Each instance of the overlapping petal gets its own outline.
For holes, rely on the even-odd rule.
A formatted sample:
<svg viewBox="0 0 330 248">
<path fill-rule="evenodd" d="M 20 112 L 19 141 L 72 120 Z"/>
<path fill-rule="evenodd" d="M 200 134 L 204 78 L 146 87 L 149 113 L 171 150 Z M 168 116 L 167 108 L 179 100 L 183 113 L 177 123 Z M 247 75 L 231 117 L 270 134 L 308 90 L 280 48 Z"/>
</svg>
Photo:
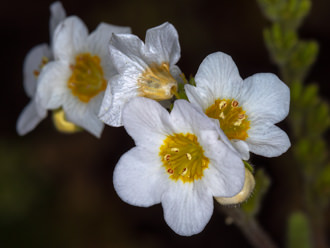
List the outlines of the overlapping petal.
<svg viewBox="0 0 330 248">
<path fill-rule="evenodd" d="M 86 51 L 87 45 L 86 40 L 88 36 L 88 30 L 84 23 L 82 22 L 80 18 L 75 16 L 72 16 L 67 18 L 59 24 L 55 30 L 53 43 L 54 51 L 54 55 L 55 59 L 66 61 L 69 63 L 73 63 L 75 58 L 76 54 Z"/>
<path fill-rule="evenodd" d="M 139 206 L 149 206 L 161 202 L 164 210 L 164 217 L 167 224 L 178 234 L 188 236 L 201 232 L 211 217 L 213 210 L 213 196 L 231 197 L 240 191 L 244 183 L 244 165 L 237 152 L 232 148 L 221 140 L 227 138 L 220 132 L 220 128 L 202 112 L 191 104 L 184 100 L 175 101 L 173 109 L 170 114 L 156 101 L 145 98 L 137 97 L 126 104 L 123 113 L 124 125 L 127 131 L 133 138 L 137 146 L 122 156 L 115 169 L 114 178 L 115 189 L 120 197 L 128 203 Z M 184 182 L 180 178 L 176 180 L 170 177 L 169 173 L 160 156 L 160 148 L 167 137 L 176 134 L 188 134 L 196 135 L 199 145 L 204 149 L 204 154 L 209 160 L 208 167 L 203 169 L 204 175 L 200 179 Z"/>
<path fill-rule="evenodd" d="M 209 221 L 213 212 L 213 200 L 211 192 L 201 182 L 187 185 L 180 182 L 172 183 L 167 191 L 162 194 L 162 204 L 164 212 L 164 217 L 166 222 L 177 234 L 185 236 L 190 236 L 201 232 Z"/>
<path fill-rule="evenodd" d="M 244 81 L 240 96 L 240 102 L 244 107 L 248 115 L 250 120 L 261 120 L 268 121 L 272 123 L 277 123 L 281 121 L 288 115 L 290 103 L 290 91 L 288 87 L 275 75 L 270 73 L 258 73 L 244 80 Z"/>
<path fill-rule="evenodd" d="M 122 156 L 116 166 L 114 171 L 113 180 L 114 186 L 117 193 L 123 201 L 133 205 L 147 207 L 155 204 L 160 203 L 162 195 L 168 184 L 163 168 L 161 166 L 158 154 L 153 154 L 140 147 L 133 148 Z"/>
</svg>

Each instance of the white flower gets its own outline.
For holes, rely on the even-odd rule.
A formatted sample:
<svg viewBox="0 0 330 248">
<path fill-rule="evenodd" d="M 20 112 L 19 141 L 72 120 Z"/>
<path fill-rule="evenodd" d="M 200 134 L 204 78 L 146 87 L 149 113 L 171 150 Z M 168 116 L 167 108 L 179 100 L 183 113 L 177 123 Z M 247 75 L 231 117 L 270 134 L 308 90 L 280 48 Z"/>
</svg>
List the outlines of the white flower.
<svg viewBox="0 0 330 248">
<path fill-rule="evenodd" d="M 46 44 L 40 44 L 31 49 L 27 55 L 24 61 L 23 70 L 23 76 L 24 78 L 23 85 L 26 93 L 31 99 L 30 103 L 26 106 L 20 115 L 18 119 L 16 128 L 19 135 L 24 135 L 34 129 L 39 122 L 47 116 L 47 110 L 38 104 L 35 100 L 35 95 L 38 82 L 38 77 L 42 69 L 49 61 L 53 60 L 53 55 L 51 47 Z M 50 5 L 50 10 L 51 14 L 49 23 L 50 29 L 50 39 L 51 41 L 55 29 L 59 22 L 65 19 L 66 14 L 64 8 L 60 2 L 56 2 Z"/>
<path fill-rule="evenodd" d="M 180 48 L 177 31 L 170 23 L 165 23 L 147 31 L 145 40 L 145 44 L 136 36 L 131 34 L 113 35 L 109 47 L 112 60 L 119 74 L 110 79 L 110 83 L 105 93 L 99 115 L 102 120 L 109 125 L 114 126 L 122 126 L 122 110 L 125 104 L 132 98 L 137 96 L 141 96 L 153 99 L 159 101 L 172 98 L 173 94 L 177 89 L 177 83 L 180 79 L 181 71 L 176 65 L 180 57 Z"/>
<path fill-rule="evenodd" d="M 221 128 L 245 160 L 249 159 L 249 151 L 259 155 L 269 157 L 278 156 L 285 152 L 290 146 L 290 141 L 286 133 L 273 124 L 280 122 L 288 115 L 290 99 L 290 93 L 289 89 L 276 75 L 269 73 L 259 73 L 247 78 L 243 81 L 240 76 L 237 68 L 231 57 L 221 52 L 217 52 L 206 57 L 199 68 L 195 78 L 196 83 L 196 87 L 189 85 L 185 86 L 186 93 L 190 101 L 195 104 L 200 106 L 208 116 L 219 120 Z"/>
<path fill-rule="evenodd" d="M 115 168 L 113 178 L 115 190 L 123 201 L 136 206 L 147 207 L 158 203 L 162 204 L 166 223 L 178 234 L 188 236 L 201 232 L 209 220 L 213 212 L 213 197 L 231 197 L 235 195 L 243 188 L 245 171 L 243 163 L 238 154 L 221 130 L 213 121 L 204 114 L 194 108 L 192 104 L 184 100 L 176 100 L 171 114 L 157 102 L 147 98 L 136 97 L 126 104 L 123 111 L 123 123 L 126 130 L 135 142 L 136 146 L 122 156 Z"/>
<path fill-rule="evenodd" d="M 130 28 L 126 27 L 122 27 L 101 23 L 94 32 L 89 35 L 87 28 L 84 24 L 78 17 L 73 16 L 67 18 L 56 27 L 53 43 L 55 61 L 48 63 L 44 68 L 40 76 L 40 82 L 37 91 L 37 99 L 44 108 L 51 109 L 57 109 L 62 108 L 66 119 L 74 124 L 83 128 L 99 138 L 104 126 L 97 116 L 108 80 L 116 72 L 110 60 L 108 53 L 108 43 L 113 33 L 130 33 Z"/>
</svg>

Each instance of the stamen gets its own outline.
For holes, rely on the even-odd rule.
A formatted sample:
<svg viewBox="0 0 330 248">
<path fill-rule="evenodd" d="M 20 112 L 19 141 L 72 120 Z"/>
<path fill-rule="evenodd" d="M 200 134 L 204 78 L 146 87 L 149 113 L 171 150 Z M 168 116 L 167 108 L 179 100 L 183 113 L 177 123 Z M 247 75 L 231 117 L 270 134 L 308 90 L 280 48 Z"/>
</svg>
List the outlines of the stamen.
<svg viewBox="0 0 330 248">
<path fill-rule="evenodd" d="M 166 154 L 164 157 L 164 160 L 169 161 L 171 156 L 170 154 Z"/>
<path fill-rule="evenodd" d="M 232 107 L 234 107 L 234 108 L 238 106 L 240 104 L 235 100 L 233 101 L 232 102 Z"/>
<path fill-rule="evenodd" d="M 67 85 L 71 90 L 73 95 L 78 97 L 79 100 L 86 103 L 90 101 L 90 100 L 101 92 L 104 91 L 107 85 L 107 82 L 104 77 L 103 69 L 101 65 L 101 60 L 98 56 L 87 53 L 83 53 L 78 55 L 77 55 L 75 63 L 69 66 L 72 71 L 71 77 L 68 79 Z"/>
<path fill-rule="evenodd" d="M 216 99 L 214 104 L 208 107 L 205 112 L 210 118 L 218 119 L 220 123 L 221 128 L 229 139 L 234 139 L 245 140 L 248 136 L 247 132 L 250 127 L 250 123 L 244 110 L 239 106 L 239 102 L 234 99 Z"/>
<path fill-rule="evenodd" d="M 147 69 L 142 73 L 138 80 L 139 91 L 141 96 L 149 98 L 156 100 L 164 100 L 171 99 L 175 94 L 177 98 L 181 98 L 180 97 L 177 91 L 177 82 L 171 74 L 170 71 L 169 64 L 164 62 L 161 64 L 153 64 L 149 65 Z"/>
<path fill-rule="evenodd" d="M 223 101 L 220 102 L 219 107 L 220 110 L 224 108 L 226 108 L 227 104 L 227 102 L 223 100 Z"/>
<path fill-rule="evenodd" d="M 198 180 L 202 178 L 204 169 L 208 168 L 209 159 L 204 156 L 204 152 L 202 148 L 199 144 L 196 136 L 190 133 L 184 134 L 179 134 L 169 135 L 164 141 L 160 148 L 159 154 L 164 167 L 166 168 L 167 173 L 169 173 L 172 180 L 176 181 L 180 179 L 184 182 L 193 182 L 194 180 Z"/>
</svg>

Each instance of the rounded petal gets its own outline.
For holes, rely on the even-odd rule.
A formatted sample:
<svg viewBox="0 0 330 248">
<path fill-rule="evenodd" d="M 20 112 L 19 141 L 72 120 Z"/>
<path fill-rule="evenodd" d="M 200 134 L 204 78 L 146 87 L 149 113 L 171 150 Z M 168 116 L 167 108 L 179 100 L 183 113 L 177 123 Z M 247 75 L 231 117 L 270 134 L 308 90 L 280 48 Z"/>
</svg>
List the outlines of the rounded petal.
<svg viewBox="0 0 330 248">
<path fill-rule="evenodd" d="M 203 111 L 204 111 L 215 102 L 216 99 L 217 101 L 217 97 L 215 97 L 209 89 L 201 88 L 202 87 L 197 87 L 187 84 L 183 87 L 185 87 L 185 91 L 189 101 L 197 106 L 201 107 Z"/>
<path fill-rule="evenodd" d="M 176 132 L 180 133 L 184 131 L 193 133 L 197 133 L 201 130 L 216 130 L 216 126 L 214 122 L 208 117 L 198 108 L 197 108 L 186 100 L 177 100 L 174 102 L 174 106 L 171 112 L 171 122 L 172 122 Z"/>
<path fill-rule="evenodd" d="M 51 40 L 52 40 L 54 32 L 58 24 L 66 18 L 66 12 L 61 2 L 58 1 L 53 3 L 50 6 L 50 10 L 51 14 L 49 26 L 50 32 L 50 36 Z"/>
<path fill-rule="evenodd" d="M 99 138 L 103 130 L 104 126 L 103 122 L 97 117 L 97 112 L 98 114 L 100 104 L 103 97 L 103 93 L 98 93 L 100 94 L 94 97 L 87 103 L 83 103 L 76 97 L 70 94 L 65 97 L 62 104 L 65 114 L 67 120 L 83 128 L 98 138 Z"/>
<path fill-rule="evenodd" d="M 226 144 L 219 139 L 217 135 L 213 132 L 207 131 L 201 131 L 198 138 L 200 143 L 204 150 L 204 154 L 209 160 L 209 168 L 204 170 L 204 174 L 205 178 L 201 179 L 207 183 L 207 185 L 211 191 L 213 196 L 230 197 L 238 193 L 242 188 L 244 184 L 244 165 L 239 155 L 236 151 Z"/>
<path fill-rule="evenodd" d="M 47 116 L 47 112 L 45 109 L 41 109 L 36 103 L 33 99 L 23 110 L 19 117 L 17 121 L 16 129 L 18 134 L 20 135 L 24 135 L 33 130 L 40 122 L 42 120 Z"/>
<path fill-rule="evenodd" d="M 249 150 L 249 146 L 248 145 L 245 141 L 241 140 L 232 140 L 232 144 L 237 151 L 238 151 L 241 156 L 242 159 L 244 160 L 248 160 L 250 156 Z"/>
<path fill-rule="evenodd" d="M 89 35 L 88 40 L 88 49 L 91 53 L 96 54 L 97 54 L 101 57 L 101 61 L 106 59 L 110 60 L 109 51 L 108 49 L 111 37 L 113 33 L 123 33 L 121 34 L 127 33 L 131 33 L 131 29 L 129 27 L 125 27 L 117 26 L 105 23 L 100 23 L 96 29 Z"/>
<path fill-rule="evenodd" d="M 180 57 L 180 47 L 178 34 L 176 30 L 172 24 L 167 22 L 159 26 L 147 30 L 145 41 L 145 46 L 146 56 L 151 58 L 152 61 L 160 64 L 163 62 L 169 62 L 170 65 L 176 64 Z"/>
<path fill-rule="evenodd" d="M 159 203 L 162 194 L 165 188 L 167 188 L 167 181 L 164 176 L 165 171 L 161 166 L 161 162 L 158 156 L 149 153 L 139 147 L 135 147 L 124 154 L 120 159 L 115 168 L 113 176 L 113 181 L 115 190 L 122 200 L 132 205 L 146 207 Z"/>
<path fill-rule="evenodd" d="M 252 121 L 263 120 L 268 121 L 272 123 L 276 123 L 281 121 L 288 115 L 290 102 L 290 91 L 288 87 L 275 75 L 270 73 L 258 73 L 244 80 L 243 86 L 240 98 L 239 100 L 247 114 L 249 119 L 254 120 Z"/>
<path fill-rule="evenodd" d="M 55 30 L 53 42 L 54 51 L 54 55 L 55 59 L 65 60 L 70 63 L 74 63 L 75 55 L 78 53 L 85 52 L 86 48 L 87 48 L 87 44 L 86 40 L 88 36 L 88 32 L 87 28 L 83 22 L 77 16 L 73 16 L 67 18 L 59 24 Z"/>
<path fill-rule="evenodd" d="M 37 84 L 37 78 L 35 74 L 35 72 L 39 73 L 41 69 L 42 63 L 44 58 L 51 59 L 52 57 L 52 53 L 48 45 L 46 44 L 40 44 L 31 49 L 27 55 L 26 55 L 23 66 L 24 79 L 23 84 L 26 94 L 31 98 L 35 95 Z"/>
<path fill-rule="evenodd" d="M 248 133 L 249 136 L 246 141 L 249 147 L 250 151 L 256 154 L 267 157 L 274 157 L 279 156 L 288 150 L 291 145 L 290 141 L 286 133 L 278 127 L 270 123 L 264 123 L 263 122 L 254 124 L 251 128 Z"/>
<path fill-rule="evenodd" d="M 123 125 L 122 118 L 122 112 L 125 105 L 129 100 L 133 98 L 138 96 L 137 85 L 135 84 L 134 73 L 130 74 L 125 75 L 117 75 L 111 78 L 110 78 L 101 107 L 99 113 L 99 118 L 108 125 L 118 127 Z"/>
<path fill-rule="evenodd" d="M 118 73 L 122 73 L 126 72 L 127 68 L 134 68 L 132 70 L 138 70 L 141 74 L 147 66 L 144 60 L 144 54 L 143 50 L 144 46 L 143 42 L 136 36 L 131 34 L 113 34 L 110 42 L 109 49 L 111 58 L 113 63 L 117 69 Z"/>
<path fill-rule="evenodd" d="M 67 86 L 67 82 L 70 75 L 69 65 L 65 63 L 59 61 L 55 61 L 47 64 L 43 69 L 39 77 L 39 84 L 37 90 L 36 100 L 38 104 L 40 104 L 43 108 L 50 109 L 55 109 L 59 108 L 62 104 L 65 97 L 69 94 L 71 94 Z"/>
<path fill-rule="evenodd" d="M 184 184 L 180 181 L 170 183 L 168 190 L 163 193 L 161 201 L 164 211 L 164 217 L 166 222 L 177 234 L 185 236 L 190 236 L 201 232 L 209 221 L 212 215 L 214 206 L 211 192 L 205 188 L 201 182 Z"/>
<path fill-rule="evenodd" d="M 156 154 L 158 154 L 158 149 L 167 135 L 172 133 L 171 126 L 169 122 L 169 114 L 165 108 L 164 108 L 157 102 L 148 98 L 136 97 L 127 103 L 123 111 L 123 123 L 125 128 L 128 133 L 134 140 L 137 146 L 143 147 L 146 149 L 151 149 L 156 150 Z"/>
<path fill-rule="evenodd" d="M 201 64 L 195 77 L 196 84 L 198 88 L 206 88 L 214 95 L 215 99 L 226 99 L 237 98 L 241 89 L 243 82 L 239 74 L 237 67 L 234 62 L 230 56 L 220 52 L 216 52 L 207 56 Z"/>
</svg>

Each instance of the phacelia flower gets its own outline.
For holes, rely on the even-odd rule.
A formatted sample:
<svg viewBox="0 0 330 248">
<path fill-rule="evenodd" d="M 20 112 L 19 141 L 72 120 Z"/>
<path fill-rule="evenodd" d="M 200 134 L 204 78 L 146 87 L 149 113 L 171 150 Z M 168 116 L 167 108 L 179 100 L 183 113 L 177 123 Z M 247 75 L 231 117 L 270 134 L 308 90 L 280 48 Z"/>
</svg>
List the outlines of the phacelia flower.
<svg viewBox="0 0 330 248">
<path fill-rule="evenodd" d="M 31 49 L 27 55 L 24 61 L 23 70 L 23 85 L 26 93 L 31 99 L 30 103 L 26 106 L 20 115 L 18 119 L 16 128 L 19 135 L 24 135 L 34 129 L 47 115 L 47 110 L 35 101 L 36 90 L 38 82 L 38 77 L 40 73 L 43 68 L 49 61 L 53 60 L 53 53 L 50 45 L 46 44 L 40 44 Z M 49 23 L 50 33 L 50 40 L 52 40 L 53 34 L 56 27 L 61 21 L 65 19 L 66 15 L 64 8 L 60 2 L 56 2 L 50 5 L 50 10 L 51 14 Z"/>
<path fill-rule="evenodd" d="M 210 117 L 218 120 L 221 128 L 226 135 L 245 160 L 249 159 L 249 151 L 262 156 L 269 157 L 278 156 L 285 152 L 290 146 L 290 141 L 286 133 L 273 124 L 280 122 L 288 115 L 290 99 L 290 93 L 289 89 L 276 75 L 269 73 L 259 73 L 249 77 L 243 81 L 240 76 L 237 68 L 231 57 L 221 52 L 217 52 L 206 57 L 200 66 L 195 77 L 196 87 L 189 85 L 185 85 L 186 94 L 191 102 L 201 107 L 206 114 Z"/>
<path fill-rule="evenodd" d="M 89 35 L 87 28 L 84 24 L 78 17 L 73 16 L 67 18 L 59 24 L 55 32 L 53 43 L 55 61 L 48 63 L 44 68 L 40 76 L 40 82 L 37 91 L 37 99 L 44 108 L 56 110 L 62 108 L 66 120 L 88 131 L 99 138 L 104 126 L 101 120 L 97 116 L 108 80 L 116 71 L 111 62 L 108 53 L 108 43 L 113 33 L 130 33 L 130 28 L 126 27 L 122 27 L 101 23 L 94 32 Z"/>
<path fill-rule="evenodd" d="M 150 98 L 158 101 L 170 99 L 177 90 L 177 83 L 180 79 L 181 71 L 176 65 L 180 57 L 180 48 L 177 31 L 170 23 L 165 23 L 147 31 L 145 41 L 145 45 L 137 36 L 130 34 L 118 34 L 113 35 L 109 46 L 111 58 L 119 74 L 111 79 L 103 100 L 99 115 L 102 120 L 109 125 L 114 126 L 122 126 L 122 110 L 125 104 L 132 98 L 137 96 Z"/>
<path fill-rule="evenodd" d="M 123 112 L 123 124 L 129 135 L 134 139 L 136 146 L 124 154 L 120 159 L 114 170 L 113 180 L 115 189 L 123 201 L 136 206 L 145 207 L 161 203 L 164 211 L 164 217 L 167 224 L 178 234 L 188 236 L 201 232 L 209 220 L 213 212 L 213 197 L 231 197 L 237 194 L 243 187 L 245 170 L 244 165 L 239 155 L 216 123 L 187 101 L 183 100 L 174 101 L 174 107 L 170 113 L 156 101 L 146 98 L 137 97 L 128 102 L 125 106 Z"/>
</svg>

